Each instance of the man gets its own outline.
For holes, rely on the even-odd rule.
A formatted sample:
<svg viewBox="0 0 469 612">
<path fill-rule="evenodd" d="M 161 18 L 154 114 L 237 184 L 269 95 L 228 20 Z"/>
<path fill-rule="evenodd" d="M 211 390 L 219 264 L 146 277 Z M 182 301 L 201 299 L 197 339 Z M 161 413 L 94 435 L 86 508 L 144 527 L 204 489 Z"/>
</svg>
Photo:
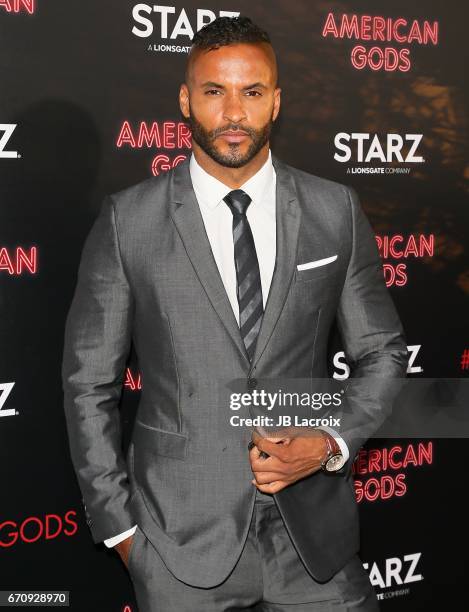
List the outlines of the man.
<svg viewBox="0 0 469 612">
<path fill-rule="evenodd" d="M 275 56 L 268 35 L 245 17 L 217 19 L 195 34 L 179 99 L 181 111 L 192 127 L 193 155 L 174 169 L 107 198 L 84 246 L 76 291 L 67 322 L 63 371 L 65 406 L 71 451 L 94 541 L 116 547 L 132 577 L 140 611 L 215 612 L 252 609 L 270 611 L 377 610 L 376 598 L 359 559 L 358 515 L 350 469 L 358 449 L 388 415 L 388 380 L 405 374 L 407 352 L 401 325 L 386 289 L 373 234 L 352 189 L 290 167 L 271 154 L 268 139 L 281 105 Z M 349 398 L 350 420 L 342 431 L 313 429 L 310 435 L 271 440 L 245 428 L 231 427 L 226 399 L 230 381 L 243 379 L 246 391 L 254 391 L 260 378 L 325 378 L 328 335 L 335 318 L 355 377 L 377 379 L 373 394 L 352 392 Z M 133 339 L 142 377 L 142 392 L 127 458 L 122 456 L 118 406 L 126 360 Z"/>
</svg>

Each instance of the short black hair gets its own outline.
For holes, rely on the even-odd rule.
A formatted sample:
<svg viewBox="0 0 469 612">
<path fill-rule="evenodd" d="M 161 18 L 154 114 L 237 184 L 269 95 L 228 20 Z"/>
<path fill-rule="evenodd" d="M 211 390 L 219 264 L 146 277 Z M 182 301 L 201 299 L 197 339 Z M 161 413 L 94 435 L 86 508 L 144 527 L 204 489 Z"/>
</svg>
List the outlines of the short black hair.
<svg viewBox="0 0 469 612">
<path fill-rule="evenodd" d="M 270 36 L 266 32 L 258 26 L 248 17 L 240 15 L 236 17 L 219 17 L 207 24 L 196 33 L 193 38 L 191 43 L 193 48 L 202 49 L 209 49 L 236 43 L 266 43 L 271 44 Z"/>
</svg>

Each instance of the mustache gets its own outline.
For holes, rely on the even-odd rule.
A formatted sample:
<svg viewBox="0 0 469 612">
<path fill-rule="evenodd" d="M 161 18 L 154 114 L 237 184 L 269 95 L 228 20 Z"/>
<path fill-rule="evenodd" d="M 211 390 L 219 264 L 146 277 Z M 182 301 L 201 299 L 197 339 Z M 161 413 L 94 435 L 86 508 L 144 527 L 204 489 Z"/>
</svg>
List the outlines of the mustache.
<svg viewBox="0 0 469 612">
<path fill-rule="evenodd" d="M 235 124 L 229 124 L 227 125 L 210 131 L 210 138 L 214 139 L 223 133 L 228 131 L 233 132 L 243 132 L 248 134 L 251 138 L 255 135 L 256 131 L 246 126 L 242 126 Z"/>
<path fill-rule="evenodd" d="M 189 106 L 189 113 L 188 122 L 191 129 L 198 128 L 205 132 L 206 136 L 211 140 L 214 140 L 221 134 L 228 131 L 236 132 L 238 131 L 247 133 L 253 141 L 257 135 L 257 131 L 251 127 L 238 124 L 234 123 L 229 123 L 223 126 L 214 129 L 209 131 L 204 129 L 202 125 L 197 118 L 193 113 L 191 108 Z"/>
</svg>

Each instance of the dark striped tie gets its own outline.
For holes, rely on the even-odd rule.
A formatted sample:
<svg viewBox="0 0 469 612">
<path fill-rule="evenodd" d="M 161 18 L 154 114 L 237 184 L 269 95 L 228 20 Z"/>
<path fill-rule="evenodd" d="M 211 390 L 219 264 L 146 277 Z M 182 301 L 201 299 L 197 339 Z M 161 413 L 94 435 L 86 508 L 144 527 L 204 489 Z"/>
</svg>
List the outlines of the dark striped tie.
<svg viewBox="0 0 469 612">
<path fill-rule="evenodd" d="M 237 295 L 239 307 L 239 322 L 240 330 L 250 361 L 252 361 L 263 314 L 263 303 L 261 281 L 259 267 L 254 241 L 246 212 L 251 200 L 250 196 L 242 190 L 238 189 L 230 192 L 223 198 L 233 214 L 233 232 L 234 254 L 237 282 Z"/>
</svg>

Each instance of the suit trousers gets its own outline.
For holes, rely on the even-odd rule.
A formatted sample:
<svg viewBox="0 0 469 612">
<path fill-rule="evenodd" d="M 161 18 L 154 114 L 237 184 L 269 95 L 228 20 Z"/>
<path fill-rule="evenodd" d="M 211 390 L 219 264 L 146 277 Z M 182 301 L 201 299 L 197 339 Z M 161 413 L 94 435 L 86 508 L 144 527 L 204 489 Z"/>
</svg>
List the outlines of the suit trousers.
<svg viewBox="0 0 469 612">
<path fill-rule="evenodd" d="M 373 588 L 358 556 L 354 556 L 345 566 L 326 583 L 319 583 L 312 578 L 301 561 L 290 539 L 272 496 L 260 494 L 258 490 L 249 532 L 239 559 L 228 577 L 219 585 L 209 588 L 194 587 L 179 580 L 168 570 L 161 558 L 139 527 L 135 533 L 128 562 L 128 570 L 133 583 L 139 612 L 234 612 L 248 610 L 259 612 L 377 612 L 379 608 Z"/>
</svg>

